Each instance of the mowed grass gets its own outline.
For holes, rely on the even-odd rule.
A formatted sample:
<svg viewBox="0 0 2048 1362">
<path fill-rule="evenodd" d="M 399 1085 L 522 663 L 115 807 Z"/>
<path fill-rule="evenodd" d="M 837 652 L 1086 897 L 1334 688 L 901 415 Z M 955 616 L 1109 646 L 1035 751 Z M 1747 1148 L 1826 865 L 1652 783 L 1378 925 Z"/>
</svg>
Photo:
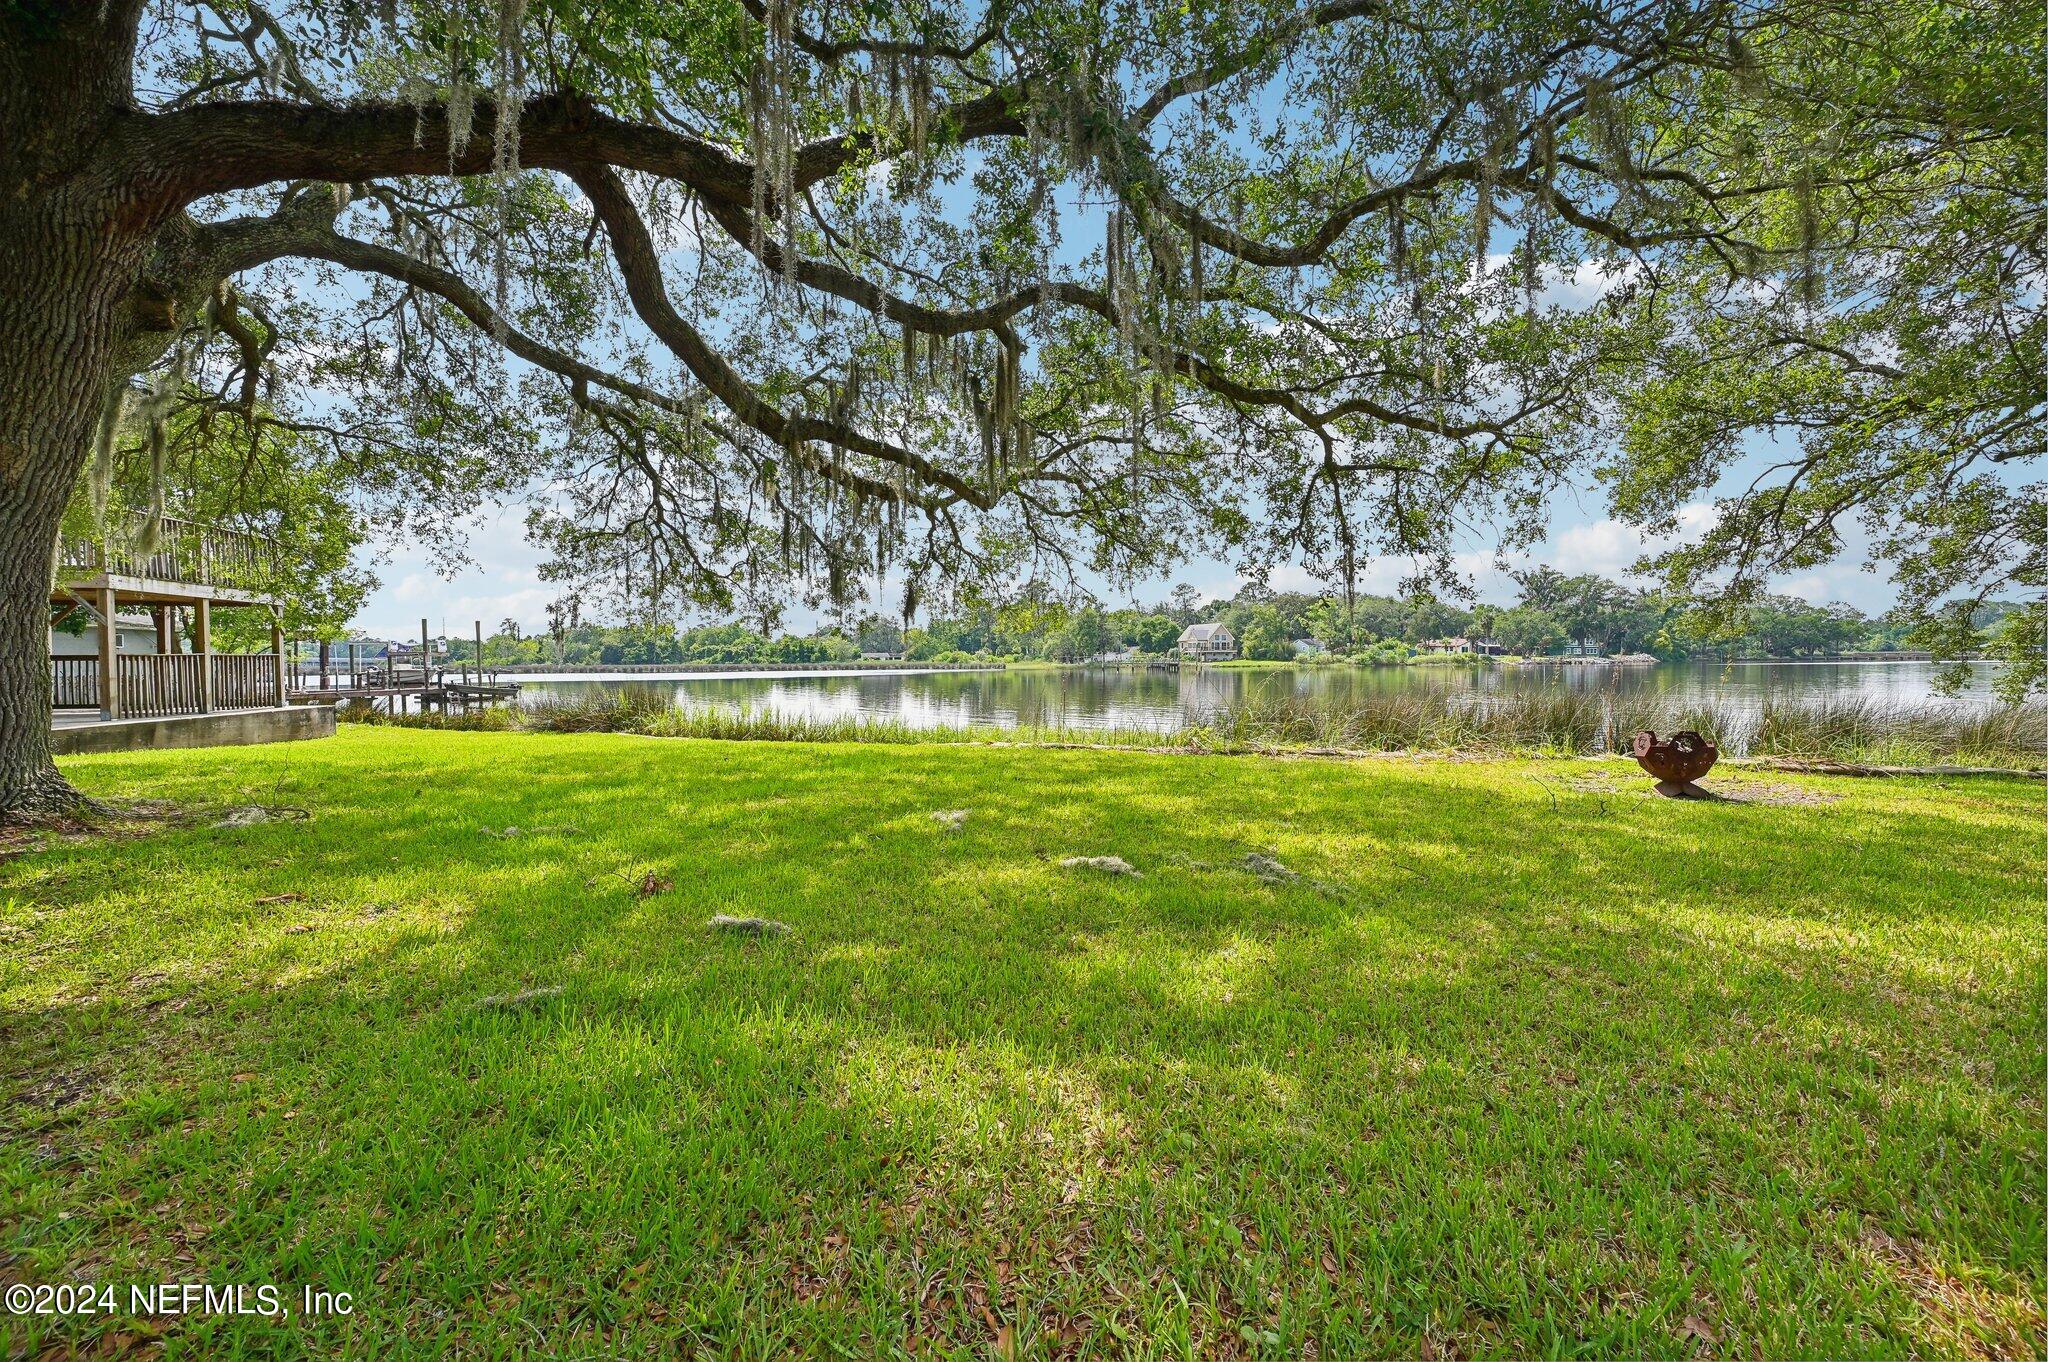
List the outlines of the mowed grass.
<svg viewBox="0 0 2048 1362">
<path fill-rule="evenodd" d="M 1781 802 L 1666 802 L 1629 766 L 1574 761 L 1315 761 L 992 748 L 785 744 L 351 728 L 323 743 L 76 759 L 66 771 L 99 796 L 305 807 L 310 819 L 229 830 L 204 817 L 145 836 L 47 843 L 0 868 L 0 1276 L 35 1283 L 205 1280 L 351 1292 L 349 1317 L 0 1320 L 0 1355 L 161 1337 L 171 1355 L 956 1356 L 1930 1356 L 2039 1354 L 2044 1284 L 2042 787 L 2019 780 L 1852 780 L 1730 774 L 1709 783 Z M 712 913 L 771 916 L 793 932 L 753 941 L 707 930 Z M 1123 855 L 1139 878 L 1060 868 L 1071 855 Z M 1300 878 L 1268 884 L 1242 867 L 1248 852 L 1276 856 Z M 957 833 L 931 814 L 969 809 Z"/>
</svg>

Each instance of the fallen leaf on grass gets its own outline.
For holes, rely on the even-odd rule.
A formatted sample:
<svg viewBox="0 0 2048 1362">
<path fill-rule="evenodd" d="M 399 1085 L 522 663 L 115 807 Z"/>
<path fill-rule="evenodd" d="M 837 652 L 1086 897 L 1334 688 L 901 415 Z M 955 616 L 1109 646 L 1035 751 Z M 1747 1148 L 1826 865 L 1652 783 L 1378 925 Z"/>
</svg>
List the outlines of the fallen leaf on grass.
<svg viewBox="0 0 2048 1362">
<path fill-rule="evenodd" d="M 640 881 L 637 887 L 637 893 L 642 899 L 667 891 L 672 887 L 672 881 L 649 871 Z"/>
</svg>

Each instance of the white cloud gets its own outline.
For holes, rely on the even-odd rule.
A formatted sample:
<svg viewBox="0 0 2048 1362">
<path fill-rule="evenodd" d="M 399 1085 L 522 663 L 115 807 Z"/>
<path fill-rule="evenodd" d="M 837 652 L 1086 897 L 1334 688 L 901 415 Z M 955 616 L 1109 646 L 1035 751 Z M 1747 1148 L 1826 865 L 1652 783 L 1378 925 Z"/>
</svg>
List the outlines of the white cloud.
<svg viewBox="0 0 2048 1362">
<path fill-rule="evenodd" d="M 1662 551 L 1697 537 L 1713 524 L 1717 514 L 1711 503 L 1695 502 L 1683 506 L 1678 513 L 1679 529 L 1674 535 L 1645 535 L 1634 527 L 1609 517 L 1553 530 L 1545 545 L 1530 556 L 1532 562 L 1546 563 L 1569 575 L 1592 574 L 1618 578 L 1627 575 L 1631 567 L 1646 554 Z"/>
<path fill-rule="evenodd" d="M 1541 303 L 1577 311 L 1595 304 L 1640 273 L 1640 266 L 1634 261 L 1607 261 L 1587 259 L 1581 261 L 1568 272 L 1553 264 L 1542 264 L 1539 270 L 1539 280 L 1542 285 L 1539 297 Z M 1515 256 L 1505 251 L 1487 254 L 1485 264 L 1488 275 L 1515 267 Z"/>
<path fill-rule="evenodd" d="M 423 615 L 433 633 L 467 634 L 476 619 L 490 632 L 508 615 L 530 632 L 545 628 L 545 606 L 557 594 L 538 574 L 542 555 L 525 541 L 520 513 L 512 508 L 474 523 L 468 543 L 475 562 L 449 578 L 434 571 L 424 551 L 395 550 L 381 570 L 387 581 L 359 613 L 357 624 L 373 635 L 405 638 L 416 636 Z M 1695 502 L 1680 509 L 1676 535 L 1649 537 L 1610 517 L 1567 518 L 1572 508 L 1563 504 L 1546 540 L 1509 564 L 1513 569 L 1544 563 L 1568 574 L 1595 573 L 1619 580 L 1642 555 L 1694 539 L 1713 523 L 1716 513 L 1711 503 Z M 1870 613 L 1883 612 L 1894 600 L 1884 579 L 1860 571 L 1860 554 L 1853 551 L 1831 564 L 1776 583 L 1773 587 L 1819 602 L 1843 600 Z M 1216 559 L 1197 559 L 1162 578 L 1119 591 L 1097 582 L 1098 595 L 1115 605 L 1133 599 L 1147 604 L 1163 600 L 1176 582 L 1189 582 L 1207 599 L 1233 596 L 1247 580 Z M 1474 546 L 1455 555 L 1453 564 L 1485 603 L 1507 604 L 1516 599 L 1517 586 L 1489 549 Z M 1374 594 L 1398 594 L 1413 565 L 1401 557 L 1378 557 L 1360 563 L 1359 591 Z M 1275 590 L 1317 592 L 1331 589 L 1297 562 L 1277 565 L 1267 580 Z M 817 613 L 794 603 L 785 615 L 785 628 L 805 633 L 821 621 Z M 892 575 L 882 592 L 891 609 L 900 598 L 900 581 Z"/>
<path fill-rule="evenodd" d="M 1609 577 L 1623 576 L 1654 545 L 1651 539 L 1619 521 L 1605 518 L 1592 522 L 1570 526 L 1554 534 L 1547 551 L 1532 555 L 1535 561 L 1544 562 L 1569 575 L 1594 574 Z"/>
<path fill-rule="evenodd" d="M 1622 286 L 1639 271 L 1635 262 L 1607 262 L 1588 260 L 1579 263 L 1569 275 L 1548 265 L 1541 270 L 1545 287 L 1542 296 L 1544 301 L 1573 309 L 1588 307 Z"/>
<path fill-rule="evenodd" d="M 519 511 L 508 509 L 477 518 L 468 528 L 468 551 L 473 561 L 448 577 L 433 569 L 425 551 L 396 546 L 379 572 L 386 583 L 367 600 L 355 623 L 366 632 L 379 637 L 414 638 L 423 616 L 434 634 L 468 635 L 474 621 L 481 621 L 489 634 L 503 618 L 512 617 L 528 629 L 544 625 L 546 604 L 557 594 L 539 578 L 540 553 L 525 540 Z"/>
</svg>

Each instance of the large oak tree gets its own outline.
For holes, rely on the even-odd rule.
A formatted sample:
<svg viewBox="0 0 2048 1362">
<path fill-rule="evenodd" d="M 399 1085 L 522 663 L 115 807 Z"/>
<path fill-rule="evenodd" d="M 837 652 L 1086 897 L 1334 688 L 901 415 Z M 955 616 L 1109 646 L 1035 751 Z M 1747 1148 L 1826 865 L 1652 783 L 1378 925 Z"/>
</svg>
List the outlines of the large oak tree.
<svg viewBox="0 0 2048 1362">
<path fill-rule="evenodd" d="M 44 606 L 60 515 L 88 460 L 167 412 L 198 405 L 327 442 L 398 525 L 427 534 L 499 491 L 542 488 L 534 524 L 565 574 L 724 603 L 809 587 L 833 597 L 890 563 L 910 590 L 1082 562 L 1113 575 L 1153 569 L 1193 547 L 1299 558 L 1338 582 L 1377 552 L 1447 573 L 1458 528 L 1483 519 L 1510 545 L 1539 532 L 1560 481 L 1598 468 L 1623 512 L 1657 529 L 1694 496 L 1723 496 L 1715 531 L 1665 564 L 1685 586 L 1735 601 L 1839 546 L 1843 517 L 1878 516 L 1930 622 L 1945 601 L 2040 578 L 2043 531 L 2013 470 L 2040 453 L 2041 170 L 2036 6 L 1642 3 L 1200 0 L 1182 5 L 1055 0 L 348 3 L 307 6 L 22 0 L 0 19 L 0 811 L 31 814 L 74 798 L 48 760 Z M 1751 488 L 1723 488 L 1719 474 L 1771 431 L 1785 453 Z"/>
</svg>

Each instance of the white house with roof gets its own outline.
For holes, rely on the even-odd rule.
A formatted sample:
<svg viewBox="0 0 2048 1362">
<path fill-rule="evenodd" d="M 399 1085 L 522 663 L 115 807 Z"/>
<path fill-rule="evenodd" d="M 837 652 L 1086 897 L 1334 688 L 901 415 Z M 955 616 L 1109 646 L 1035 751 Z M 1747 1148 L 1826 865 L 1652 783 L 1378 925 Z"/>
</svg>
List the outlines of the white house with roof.
<svg viewBox="0 0 2048 1362">
<path fill-rule="evenodd" d="M 1427 640 L 1417 644 L 1418 651 L 1429 654 L 1477 655 L 1488 656 L 1505 654 L 1506 648 L 1488 640 L 1472 639 L 1460 636 Z"/>
<path fill-rule="evenodd" d="M 97 657 L 100 651 L 99 636 L 100 625 L 81 608 L 52 626 L 49 637 L 49 652 L 52 657 Z M 124 654 L 145 654 L 156 651 L 158 639 L 154 623 L 148 615 L 131 612 L 117 612 L 115 650 Z"/>
<path fill-rule="evenodd" d="M 1237 651 L 1237 641 L 1229 629 L 1221 623 L 1202 623 L 1188 626 L 1179 637 L 1175 648 L 1183 659 L 1197 661 L 1217 661 L 1235 658 Z"/>
</svg>

